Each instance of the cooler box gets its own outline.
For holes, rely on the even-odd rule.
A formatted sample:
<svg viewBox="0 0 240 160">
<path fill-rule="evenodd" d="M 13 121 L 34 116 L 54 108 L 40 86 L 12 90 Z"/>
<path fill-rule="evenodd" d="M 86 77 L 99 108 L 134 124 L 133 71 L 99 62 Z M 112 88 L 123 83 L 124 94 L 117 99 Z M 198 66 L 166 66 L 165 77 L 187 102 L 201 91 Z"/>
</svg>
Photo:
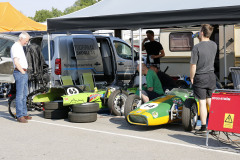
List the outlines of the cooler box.
<svg viewBox="0 0 240 160">
<path fill-rule="evenodd" d="M 209 114 L 208 129 L 209 130 L 221 131 L 225 132 L 240 133 L 240 90 L 217 90 L 212 96 L 212 101 Z"/>
</svg>

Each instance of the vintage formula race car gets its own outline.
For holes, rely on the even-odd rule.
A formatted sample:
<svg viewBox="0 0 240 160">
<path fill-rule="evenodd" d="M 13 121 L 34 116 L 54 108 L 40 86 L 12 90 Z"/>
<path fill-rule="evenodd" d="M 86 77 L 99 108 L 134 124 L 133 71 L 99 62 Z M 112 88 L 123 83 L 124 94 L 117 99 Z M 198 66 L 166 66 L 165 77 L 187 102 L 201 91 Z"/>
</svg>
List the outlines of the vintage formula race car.
<svg viewBox="0 0 240 160">
<path fill-rule="evenodd" d="M 192 90 L 186 89 L 175 88 L 168 92 L 164 95 L 146 103 L 142 104 L 142 100 L 136 95 L 130 95 L 127 100 L 125 104 L 124 112 L 126 120 L 131 124 L 138 125 L 153 126 L 167 124 L 175 121 L 182 120 L 183 125 L 185 130 L 190 131 L 194 129 L 197 123 L 199 113 L 198 106 L 198 102 L 192 95 Z"/>
</svg>

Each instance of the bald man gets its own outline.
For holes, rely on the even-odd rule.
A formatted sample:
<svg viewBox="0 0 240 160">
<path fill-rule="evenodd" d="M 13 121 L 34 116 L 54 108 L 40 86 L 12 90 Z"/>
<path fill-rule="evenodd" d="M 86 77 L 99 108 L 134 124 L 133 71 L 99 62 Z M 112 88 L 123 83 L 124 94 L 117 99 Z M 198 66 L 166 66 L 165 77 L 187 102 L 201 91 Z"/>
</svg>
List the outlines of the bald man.
<svg viewBox="0 0 240 160">
<path fill-rule="evenodd" d="M 156 73 L 152 70 L 147 68 L 148 67 L 144 64 L 142 64 L 142 74 L 145 75 L 146 75 L 147 89 L 148 90 L 143 90 L 141 95 L 144 102 L 144 103 L 148 102 L 148 101 L 156 98 L 159 97 L 164 94 L 164 92 L 162 88 L 162 85 Z M 139 72 L 139 66 L 138 64 L 137 69 Z"/>
</svg>

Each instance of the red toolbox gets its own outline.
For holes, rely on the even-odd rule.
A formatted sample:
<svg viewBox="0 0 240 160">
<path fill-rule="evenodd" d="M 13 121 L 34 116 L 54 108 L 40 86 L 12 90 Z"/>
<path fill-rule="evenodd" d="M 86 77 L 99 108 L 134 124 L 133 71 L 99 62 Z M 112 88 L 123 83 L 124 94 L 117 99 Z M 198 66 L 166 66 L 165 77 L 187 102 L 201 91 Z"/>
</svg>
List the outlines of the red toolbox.
<svg viewBox="0 0 240 160">
<path fill-rule="evenodd" d="M 212 101 L 209 114 L 208 129 L 209 130 L 221 131 L 225 132 L 240 133 L 240 90 L 217 90 L 212 96 Z"/>
</svg>

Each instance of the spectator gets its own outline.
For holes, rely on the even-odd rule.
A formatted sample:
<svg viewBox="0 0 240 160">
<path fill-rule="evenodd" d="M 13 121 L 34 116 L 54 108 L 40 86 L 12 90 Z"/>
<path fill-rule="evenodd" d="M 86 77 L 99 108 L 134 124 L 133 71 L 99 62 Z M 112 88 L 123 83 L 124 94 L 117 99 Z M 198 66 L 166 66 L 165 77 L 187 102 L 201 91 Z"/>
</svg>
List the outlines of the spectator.
<svg viewBox="0 0 240 160">
<path fill-rule="evenodd" d="M 201 27 L 199 34 L 199 38 L 201 39 L 201 42 L 194 46 L 192 52 L 190 64 L 190 79 L 193 85 L 193 91 L 195 96 L 199 101 L 200 109 L 200 117 L 202 125 L 201 124 L 201 129 L 195 132 L 195 134 L 203 134 L 207 131 L 206 125 L 207 115 L 207 111 L 206 102 L 209 106 L 211 105 L 211 101 L 212 93 L 215 88 L 216 84 L 216 78 L 214 72 L 214 61 L 216 54 L 217 50 L 217 46 L 215 42 L 214 42 L 209 39 L 213 31 L 213 27 L 211 25 L 207 24 L 203 24 Z"/>
<path fill-rule="evenodd" d="M 161 43 L 158 42 L 154 40 L 154 32 L 152 30 L 148 30 L 147 32 L 146 30 L 147 38 L 144 39 L 142 43 L 142 50 L 146 50 L 147 54 L 147 66 L 150 66 L 152 64 L 156 65 L 158 68 L 159 70 L 160 68 L 160 58 L 164 57 L 165 55 L 165 53 L 161 44 Z M 147 41 L 149 40 L 149 42 L 145 42 Z"/>
</svg>

